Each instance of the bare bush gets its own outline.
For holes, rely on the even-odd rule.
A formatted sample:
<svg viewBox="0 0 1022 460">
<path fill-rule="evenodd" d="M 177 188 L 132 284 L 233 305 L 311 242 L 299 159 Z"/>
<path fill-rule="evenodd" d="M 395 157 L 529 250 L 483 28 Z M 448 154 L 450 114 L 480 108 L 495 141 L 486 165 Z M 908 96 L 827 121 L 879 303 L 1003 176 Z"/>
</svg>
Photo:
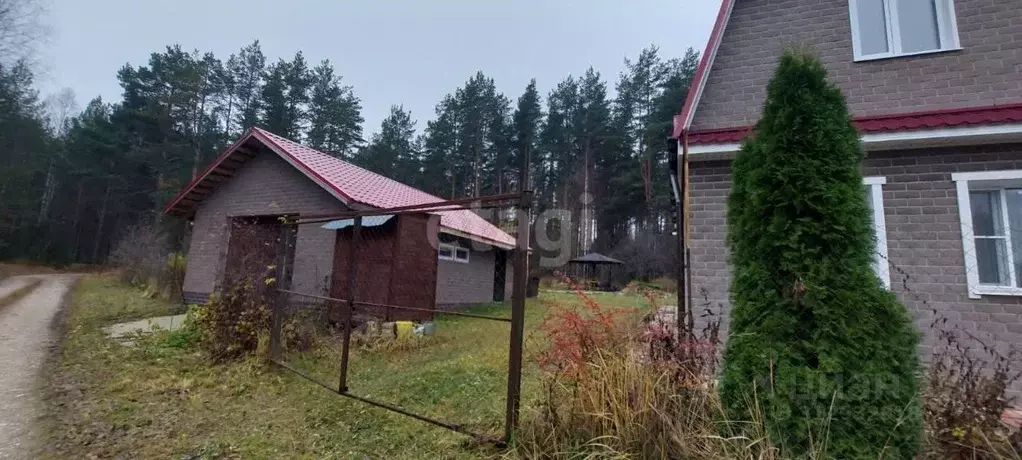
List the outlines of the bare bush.
<svg viewBox="0 0 1022 460">
<path fill-rule="evenodd" d="M 1012 407 L 1014 400 L 1007 395 L 1011 385 L 1020 378 L 1020 373 L 1014 369 L 1019 360 L 1016 352 L 1004 354 L 986 344 L 979 338 L 960 330 L 947 327 L 948 320 L 938 317 L 931 327 L 939 339 L 929 371 L 929 383 L 923 396 L 927 441 L 927 459 L 1020 459 L 1018 449 L 1022 441 L 1018 428 L 1009 426 L 1002 421 L 1002 416 Z"/>
<path fill-rule="evenodd" d="M 229 281 L 219 287 L 206 304 L 194 307 L 190 315 L 192 323 L 200 336 L 200 344 L 212 361 L 219 363 L 243 358 L 254 354 L 259 350 L 261 338 L 268 336 L 271 315 L 267 296 L 253 288 L 253 283 L 249 280 L 242 281 Z M 305 339 L 297 336 L 289 336 L 289 340 L 300 342 Z M 266 279 L 272 283 L 273 279 Z"/>
<path fill-rule="evenodd" d="M 172 252 L 170 244 L 165 234 L 161 233 L 156 227 L 148 224 L 141 224 L 130 228 L 116 245 L 109 258 L 109 262 L 120 269 L 122 281 L 139 287 L 145 290 L 150 297 L 160 295 L 174 301 L 180 300 L 185 268 L 185 257 L 180 253 Z"/>
<path fill-rule="evenodd" d="M 621 269 L 614 272 L 615 283 L 622 286 L 632 280 L 649 281 L 659 278 L 673 275 L 677 261 L 676 252 L 677 242 L 675 237 L 668 234 L 642 231 L 638 233 L 634 239 L 628 240 L 613 250 L 610 255 L 626 264 Z"/>
</svg>

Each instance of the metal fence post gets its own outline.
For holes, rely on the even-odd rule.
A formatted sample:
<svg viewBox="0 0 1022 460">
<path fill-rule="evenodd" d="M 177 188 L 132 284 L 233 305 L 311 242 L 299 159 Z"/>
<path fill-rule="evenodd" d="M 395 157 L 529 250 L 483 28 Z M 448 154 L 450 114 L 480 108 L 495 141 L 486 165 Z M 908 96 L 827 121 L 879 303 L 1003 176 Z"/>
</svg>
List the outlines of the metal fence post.
<svg viewBox="0 0 1022 460">
<path fill-rule="evenodd" d="M 357 250 L 360 242 L 362 222 L 362 216 L 356 216 L 354 219 L 353 231 L 349 255 L 349 289 L 347 297 L 346 308 L 342 309 L 343 325 L 344 323 L 341 363 L 339 382 L 339 392 L 344 393 L 348 391 L 347 382 L 347 375 L 352 324 L 352 315 L 356 298 L 355 291 L 357 287 Z"/>
<path fill-rule="evenodd" d="M 270 353 L 272 360 L 279 362 L 281 359 L 281 335 L 283 308 L 287 293 L 282 292 L 286 274 L 287 253 L 288 243 L 290 234 L 287 222 L 281 224 L 281 231 L 278 238 L 277 257 L 277 261 L 275 269 L 274 280 L 275 293 L 271 316 Z"/>
<path fill-rule="evenodd" d="M 518 426 L 521 392 L 521 377 L 524 334 L 524 319 L 528 277 L 528 268 L 532 195 L 529 176 L 530 160 L 530 152 L 526 151 L 522 157 L 519 189 L 521 193 L 518 205 L 517 240 L 515 249 L 509 353 L 509 366 L 506 405 L 506 413 L 504 441 L 511 443 Z"/>
</svg>

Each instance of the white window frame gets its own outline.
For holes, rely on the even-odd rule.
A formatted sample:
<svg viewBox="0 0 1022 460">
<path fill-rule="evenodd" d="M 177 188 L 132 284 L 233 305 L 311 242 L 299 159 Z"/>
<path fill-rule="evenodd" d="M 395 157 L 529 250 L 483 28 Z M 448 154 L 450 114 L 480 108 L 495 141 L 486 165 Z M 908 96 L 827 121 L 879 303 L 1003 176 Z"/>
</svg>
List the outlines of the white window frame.
<svg viewBox="0 0 1022 460">
<path fill-rule="evenodd" d="M 854 58 L 855 62 L 935 53 L 958 50 L 962 49 L 958 31 L 955 4 L 955 0 L 935 0 L 937 13 L 938 33 L 940 41 L 940 48 L 931 50 L 912 52 L 902 52 L 902 46 L 897 4 L 898 0 L 884 0 L 888 48 L 887 52 L 866 55 L 862 53 L 861 38 L 857 5 L 860 0 L 849 0 L 849 8 Z"/>
<path fill-rule="evenodd" d="M 445 244 L 441 243 L 438 248 L 438 259 L 441 260 L 467 264 L 470 260 L 470 253 L 469 249 L 450 244 Z M 439 253 L 442 250 L 449 250 L 452 254 L 449 256 L 445 256 Z"/>
<path fill-rule="evenodd" d="M 1011 240 L 1011 231 L 1006 198 L 1004 192 L 1005 188 L 1019 188 L 999 185 L 995 181 L 1022 180 L 1022 170 L 1007 170 L 1003 171 L 987 171 L 952 174 L 952 179 L 956 184 L 966 275 L 969 298 L 980 299 L 984 295 L 1013 296 L 1022 296 L 1022 287 L 1016 286 L 1015 270 Z M 969 269 L 969 267 L 978 267 L 976 252 L 970 193 L 974 191 L 1000 191 L 1003 223 L 1005 230 L 1006 253 L 1008 260 L 1010 286 L 998 285 L 980 284 L 978 269 Z M 984 182 L 971 186 L 969 182 Z"/>
<path fill-rule="evenodd" d="M 888 257 L 888 245 L 884 204 L 883 197 L 883 187 L 887 182 L 886 177 L 880 176 L 874 176 L 872 177 L 864 177 L 863 183 L 870 188 L 870 195 L 872 202 L 874 228 L 876 235 L 876 245 L 874 259 L 874 269 L 878 277 L 886 288 L 890 290 L 892 286 L 890 271 L 890 265 Z"/>
</svg>

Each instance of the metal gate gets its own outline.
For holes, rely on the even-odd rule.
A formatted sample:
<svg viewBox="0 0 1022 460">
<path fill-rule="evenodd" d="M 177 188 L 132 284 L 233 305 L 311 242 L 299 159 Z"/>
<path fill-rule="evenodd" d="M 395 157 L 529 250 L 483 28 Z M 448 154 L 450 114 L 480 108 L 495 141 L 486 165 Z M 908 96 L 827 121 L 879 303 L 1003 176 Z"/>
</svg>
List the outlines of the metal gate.
<svg viewBox="0 0 1022 460">
<path fill-rule="evenodd" d="M 503 444 L 510 440 L 517 426 L 521 392 L 524 315 L 528 267 L 531 191 L 384 209 L 361 210 L 338 214 L 282 218 L 275 278 L 278 282 L 272 312 L 270 343 L 271 361 L 339 395 L 486 441 Z M 427 320 L 440 315 L 509 324 L 509 349 L 502 437 L 481 433 L 454 421 L 439 420 L 360 393 L 359 383 L 349 370 L 353 335 L 363 336 L 376 324 L 402 320 Z M 444 308 L 436 290 L 438 261 L 467 262 L 470 256 L 489 257 L 483 250 L 488 247 L 493 249 L 493 274 L 486 274 L 493 282 L 488 291 L 496 302 L 504 300 L 505 291 L 510 292 L 511 303 L 509 315 L 485 315 Z M 330 284 L 317 293 L 282 281 L 293 279 L 292 257 L 298 238 L 305 234 L 325 238 L 326 232 L 334 232 L 335 241 Z M 315 375 L 294 361 L 329 359 L 335 352 L 336 362 L 328 377 Z M 495 233 L 488 225 L 501 230 L 506 239 L 490 241 L 484 236 Z M 511 267 L 511 284 L 507 285 L 507 266 Z M 309 351 L 311 341 L 323 345 Z M 484 295 L 478 288 L 473 295 Z"/>
</svg>

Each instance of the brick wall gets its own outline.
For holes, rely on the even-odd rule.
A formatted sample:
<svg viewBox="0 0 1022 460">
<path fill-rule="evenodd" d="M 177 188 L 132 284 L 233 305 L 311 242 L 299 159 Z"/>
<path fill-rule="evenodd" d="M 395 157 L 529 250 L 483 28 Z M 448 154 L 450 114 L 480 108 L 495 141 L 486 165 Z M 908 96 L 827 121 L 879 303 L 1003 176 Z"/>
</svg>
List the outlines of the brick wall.
<svg viewBox="0 0 1022 460">
<path fill-rule="evenodd" d="M 955 0 L 962 50 L 862 62 L 854 62 L 847 0 L 737 0 L 693 122 L 694 130 L 754 125 L 757 120 L 765 97 L 766 85 L 785 45 L 808 45 L 815 49 L 828 69 L 831 79 L 844 91 L 851 109 L 856 116 L 1022 102 L 1022 26 L 1022 10 L 1016 0 Z"/>
<path fill-rule="evenodd" d="M 450 305 L 492 302 L 494 297 L 494 282 L 495 250 L 478 250 L 477 245 L 468 245 L 473 248 L 470 252 L 469 263 L 443 260 L 438 260 L 437 289 L 437 305 Z"/>
<path fill-rule="evenodd" d="M 198 205 L 192 227 L 184 286 L 187 299 L 204 299 L 222 279 L 228 246 L 229 218 L 239 216 L 302 214 L 321 214 L 345 211 L 343 204 L 279 157 L 267 151 L 263 151 L 236 171 L 235 176 L 224 181 L 219 188 Z M 295 253 L 293 289 L 301 292 L 324 293 L 330 278 L 335 232 L 321 229 L 316 225 L 303 225 L 298 230 Z"/>
<path fill-rule="evenodd" d="M 985 296 L 981 299 L 968 299 L 967 286 L 956 193 L 950 174 L 957 172 L 1022 169 L 1022 144 L 996 147 L 962 147 L 893 152 L 873 152 L 863 165 L 863 175 L 887 177 L 883 192 L 893 291 L 915 313 L 920 330 L 927 333 L 935 312 L 1002 350 L 1022 346 L 1022 297 L 1000 296 Z M 730 169 L 726 161 L 692 163 L 691 199 L 692 247 L 694 301 L 698 313 L 707 301 L 716 311 L 722 309 L 726 327 L 729 275 L 726 244 L 726 201 L 730 186 Z M 1013 390 L 1022 394 L 1022 383 L 1017 383 Z M 924 345 L 923 355 L 928 356 L 931 349 Z"/>
</svg>

